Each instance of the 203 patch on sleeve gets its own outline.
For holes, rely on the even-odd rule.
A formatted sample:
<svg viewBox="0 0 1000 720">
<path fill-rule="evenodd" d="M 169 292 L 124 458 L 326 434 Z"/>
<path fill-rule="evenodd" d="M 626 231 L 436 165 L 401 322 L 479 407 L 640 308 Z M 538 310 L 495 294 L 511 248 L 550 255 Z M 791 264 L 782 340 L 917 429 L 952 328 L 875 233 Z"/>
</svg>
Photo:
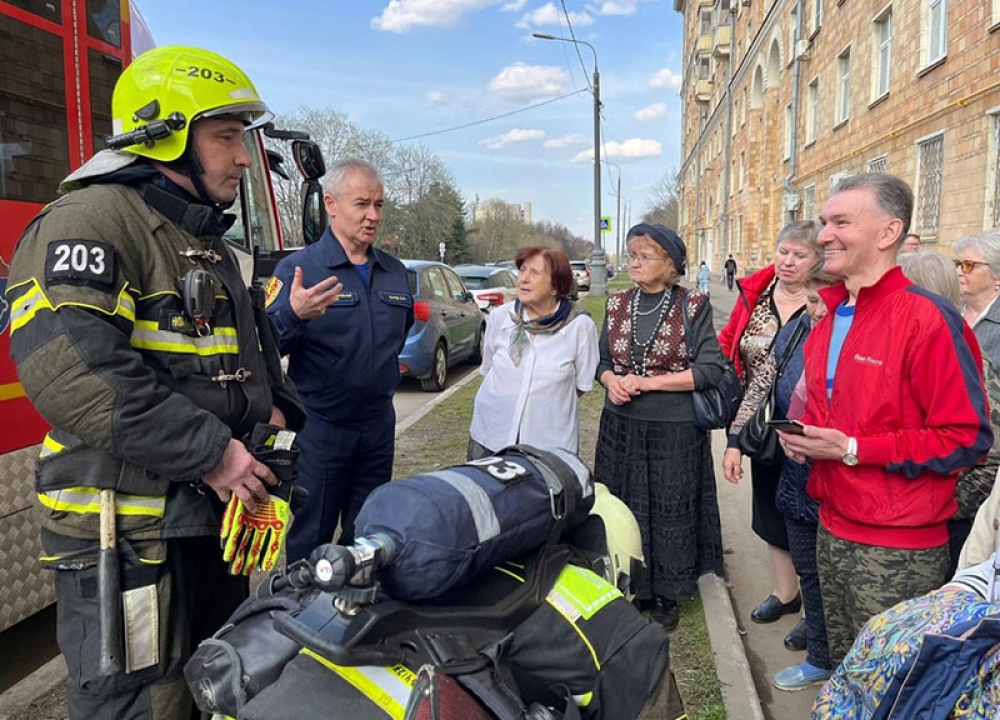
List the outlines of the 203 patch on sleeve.
<svg viewBox="0 0 1000 720">
<path fill-rule="evenodd" d="M 56 240 L 48 244 L 45 267 L 45 280 L 47 286 L 62 284 L 81 285 L 103 290 L 112 289 L 115 279 L 116 251 L 112 245 L 100 241 L 80 239 Z"/>
</svg>

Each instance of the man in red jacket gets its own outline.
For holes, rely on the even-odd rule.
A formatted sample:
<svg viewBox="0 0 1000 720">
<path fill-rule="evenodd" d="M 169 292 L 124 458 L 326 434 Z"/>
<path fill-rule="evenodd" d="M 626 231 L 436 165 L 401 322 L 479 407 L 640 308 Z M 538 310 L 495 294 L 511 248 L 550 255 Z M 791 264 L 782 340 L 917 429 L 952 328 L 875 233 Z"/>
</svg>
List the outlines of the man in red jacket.
<svg viewBox="0 0 1000 720">
<path fill-rule="evenodd" d="M 975 464 L 992 445 L 979 346 L 971 330 L 948 301 L 911 283 L 896 266 L 896 257 L 909 224 L 913 205 L 912 192 L 905 182 L 891 175 L 874 173 L 853 176 L 841 181 L 820 215 L 826 270 L 845 279 L 844 283 L 821 292 L 831 311 L 812 332 L 805 346 L 806 407 L 804 435 L 779 434 L 786 454 L 797 462 L 813 459 L 807 490 L 820 504 L 817 558 L 832 662 L 840 663 L 867 619 L 900 601 L 927 593 L 945 582 L 949 561 L 947 521 L 956 512 L 955 487 L 958 472 Z"/>
</svg>

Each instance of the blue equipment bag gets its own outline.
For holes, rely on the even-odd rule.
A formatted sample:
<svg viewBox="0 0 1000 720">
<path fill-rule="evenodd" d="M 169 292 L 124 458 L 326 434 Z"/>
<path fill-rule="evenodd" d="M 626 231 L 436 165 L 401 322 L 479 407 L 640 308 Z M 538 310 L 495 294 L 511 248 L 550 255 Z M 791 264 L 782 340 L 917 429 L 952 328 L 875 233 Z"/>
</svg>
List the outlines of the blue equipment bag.
<svg viewBox="0 0 1000 720">
<path fill-rule="evenodd" d="M 494 456 L 380 486 L 367 498 L 355 522 L 355 537 L 382 535 L 392 540 L 396 557 L 378 570 L 378 579 L 393 599 L 412 602 L 442 597 L 486 569 L 540 547 L 555 533 L 575 527 L 586 519 L 594 503 L 594 486 L 589 470 L 577 456 L 562 450 L 545 451 L 518 444 Z"/>
</svg>

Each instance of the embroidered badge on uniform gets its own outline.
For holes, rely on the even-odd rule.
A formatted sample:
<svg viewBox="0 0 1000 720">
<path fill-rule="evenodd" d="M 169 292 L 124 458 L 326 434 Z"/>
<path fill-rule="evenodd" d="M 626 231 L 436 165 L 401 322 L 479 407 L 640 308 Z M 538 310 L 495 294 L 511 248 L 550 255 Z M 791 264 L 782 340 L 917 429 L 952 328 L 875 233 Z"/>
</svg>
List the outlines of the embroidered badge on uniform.
<svg viewBox="0 0 1000 720">
<path fill-rule="evenodd" d="M 269 307 L 277 297 L 283 286 L 283 284 L 277 277 L 273 276 L 268 280 L 265 290 L 265 307 Z"/>
<path fill-rule="evenodd" d="M 81 239 L 69 239 L 50 242 L 47 248 L 45 271 L 45 279 L 47 286 L 64 284 L 88 286 L 100 290 L 107 290 L 113 286 L 115 277 L 116 259 L 116 251 L 112 245 L 98 241 Z"/>
</svg>

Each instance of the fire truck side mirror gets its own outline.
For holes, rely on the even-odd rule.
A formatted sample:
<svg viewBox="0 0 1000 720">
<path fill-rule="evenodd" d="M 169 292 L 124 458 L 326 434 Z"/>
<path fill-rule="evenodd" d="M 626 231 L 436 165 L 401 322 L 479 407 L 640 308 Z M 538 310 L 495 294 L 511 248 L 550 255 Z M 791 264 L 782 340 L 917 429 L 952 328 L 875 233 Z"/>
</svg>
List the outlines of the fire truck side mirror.
<svg viewBox="0 0 1000 720">
<path fill-rule="evenodd" d="M 323 191 L 319 182 L 314 179 L 303 181 L 300 192 L 302 211 L 302 230 L 304 243 L 308 245 L 318 241 L 328 225 L 328 219 L 323 202 Z"/>
<path fill-rule="evenodd" d="M 318 181 L 325 173 L 326 169 L 321 150 L 315 142 L 307 140 L 294 140 L 292 144 L 292 151 L 295 162 L 301 175 L 308 181 Z"/>
</svg>

